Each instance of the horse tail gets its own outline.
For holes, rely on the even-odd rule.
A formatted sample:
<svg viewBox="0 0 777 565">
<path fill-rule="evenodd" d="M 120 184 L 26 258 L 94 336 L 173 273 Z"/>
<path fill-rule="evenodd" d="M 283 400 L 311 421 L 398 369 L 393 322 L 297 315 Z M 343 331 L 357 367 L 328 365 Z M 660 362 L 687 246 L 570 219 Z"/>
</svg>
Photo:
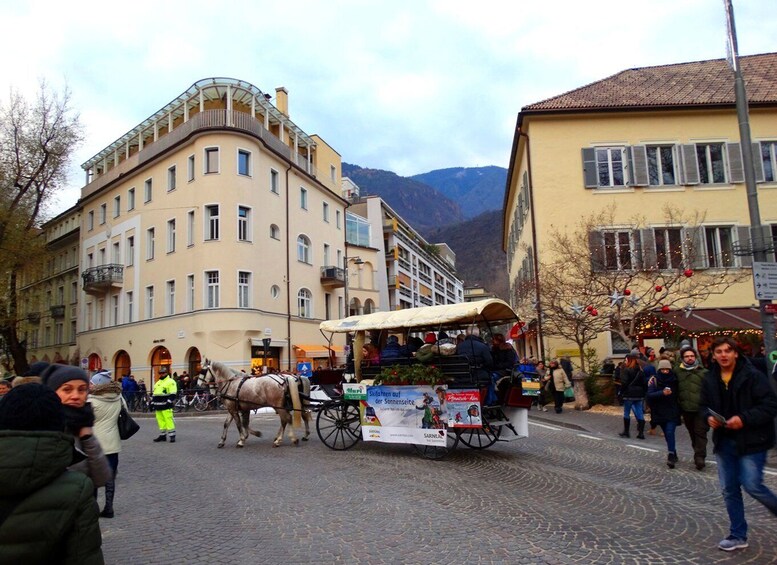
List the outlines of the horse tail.
<svg viewBox="0 0 777 565">
<path fill-rule="evenodd" d="M 287 375 L 286 380 L 293 408 L 292 415 L 292 423 L 293 427 L 297 428 L 301 427 L 302 422 L 301 415 L 302 406 L 297 383 L 293 375 Z"/>
</svg>

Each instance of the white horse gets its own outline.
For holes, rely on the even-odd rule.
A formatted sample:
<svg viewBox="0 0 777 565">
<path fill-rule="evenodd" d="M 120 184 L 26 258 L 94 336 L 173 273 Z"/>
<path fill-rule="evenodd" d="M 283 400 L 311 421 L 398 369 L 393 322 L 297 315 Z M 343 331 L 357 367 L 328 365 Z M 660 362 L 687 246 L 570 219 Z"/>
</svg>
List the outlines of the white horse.
<svg viewBox="0 0 777 565">
<path fill-rule="evenodd" d="M 307 442 L 310 432 L 310 423 L 311 417 L 309 409 L 310 382 L 308 378 L 286 373 L 277 373 L 258 376 L 250 376 L 230 368 L 222 363 L 205 359 L 197 382 L 204 383 L 211 381 L 204 376 L 209 374 L 215 381 L 218 394 L 228 413 L 224 423 L 222 436 L 217 448 L 222 448 L 225 443 L 229 426 L 234 419 L 240 436 L 237 447 L 242 448 L 249 433 L 260 438 L 261 432 L 253 430 L 249 427 L 250 411 L 258 408 L 269 407 L 273 408 L 279 416 L 281 424 L 273 444 L 275 448 L 281 444 L 286 426 L 292 424 L 289 428 L 289 440 L 296 446 L 299 442 L 293 429 L 305 421 L 305 433 L 302 439 Z M 303 388 L 304 406 L 298 386 L 301 382 Z"/>
</svg>

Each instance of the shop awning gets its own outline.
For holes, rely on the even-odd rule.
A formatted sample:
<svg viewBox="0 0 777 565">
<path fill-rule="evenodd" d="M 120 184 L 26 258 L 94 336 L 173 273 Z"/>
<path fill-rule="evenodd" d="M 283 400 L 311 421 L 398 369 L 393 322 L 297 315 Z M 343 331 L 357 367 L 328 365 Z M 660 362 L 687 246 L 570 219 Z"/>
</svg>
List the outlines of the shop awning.
<svg viewBox="0 0 777 565">
<path fill-rule="evenodd" d="M 761 330 L 761 322 L 759 309 L 754 307 L 732 307 L 730 308 L 704 308 L 694 309 L 689 312 L 683 311 L 672 311 L 666 314 L 659 312 L 653 313 L 656 319 L 663 320 L 688 332 L 708 332 L 712 333 L 716 330 Z"/>
<path fill-rule="evenodd" d="M 326 345 L 320 344 L 301 344 L 293 346 L 296 352 L 296 357 L 313 358 L 328 358 L 330 354 L 330 350 L 337 355 L 343 355 L 343 347 L 339 346 L 332 346 L 331 348 Z"/>
</svg>

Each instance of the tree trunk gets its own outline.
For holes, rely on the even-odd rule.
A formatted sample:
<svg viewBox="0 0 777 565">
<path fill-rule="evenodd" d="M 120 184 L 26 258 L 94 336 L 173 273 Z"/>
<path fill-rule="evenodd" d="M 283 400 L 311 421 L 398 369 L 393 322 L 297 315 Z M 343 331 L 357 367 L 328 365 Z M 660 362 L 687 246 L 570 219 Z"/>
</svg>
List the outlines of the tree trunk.
<svg viewBox="0 0 777 565">
<path fill-rule="evenodd" d="M 10 274 L 9 289 L 7 300 L 8 308 L 6 314 L 7 324 L 0 330 L 0 334 L 3 337 L 8 354 L 12 361 L 14 373 L 20 375 L 27 371 L 29 367 L 26 354 L 27 353 L 25 344 L 20 343 L 17 330 L 18 326 L 17 283 L 17 274 L 14 269 Z"/>
</svg>

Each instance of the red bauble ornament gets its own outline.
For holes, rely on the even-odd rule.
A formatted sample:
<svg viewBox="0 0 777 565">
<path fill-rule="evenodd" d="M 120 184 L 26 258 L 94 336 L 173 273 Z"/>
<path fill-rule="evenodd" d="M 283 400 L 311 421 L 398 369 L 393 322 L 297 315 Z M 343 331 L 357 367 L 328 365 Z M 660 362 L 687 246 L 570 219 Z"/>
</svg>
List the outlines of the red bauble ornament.
<svg viewBox="0 0 777 565">
<path fill-rule="evenodd" d="M 655 291 L 657 292 L 661 292 L 663 289 L 664 288 L 660 285 L 656 285 L 655 287 Z"/>
<path fill-rule="evenodd" d="M 629 296 L 631 293 L 630 289 L 625 289 L 624 292 L 624 296 Z"/>
<path fill-rule="evenodd" d="M 598 311 L 594 308 L 593 307 L 590 311 L 591 316 L 596 316 L 598 315 Z"/>
<path fill-rule="evenodd" d="M 685 277 L 689 277 L 693 276 L 694 272 L 691 268 L 684 270 L 683 274 L 684 274 Z"/>
<path fill-rule="evenodd" d="M 665 314 L 670 312 L 670 308 L 668 305 L 664 305 L 663 307 L 662 305 L 661 311 Z"/>
<path fill-rule="evenodd" d="M 594 309 L 595 308 L 591 305 L 587 305 L 589 306 L 586 306 L 586 309 L 589 313 L 593 311 Z"/>
</svg>

